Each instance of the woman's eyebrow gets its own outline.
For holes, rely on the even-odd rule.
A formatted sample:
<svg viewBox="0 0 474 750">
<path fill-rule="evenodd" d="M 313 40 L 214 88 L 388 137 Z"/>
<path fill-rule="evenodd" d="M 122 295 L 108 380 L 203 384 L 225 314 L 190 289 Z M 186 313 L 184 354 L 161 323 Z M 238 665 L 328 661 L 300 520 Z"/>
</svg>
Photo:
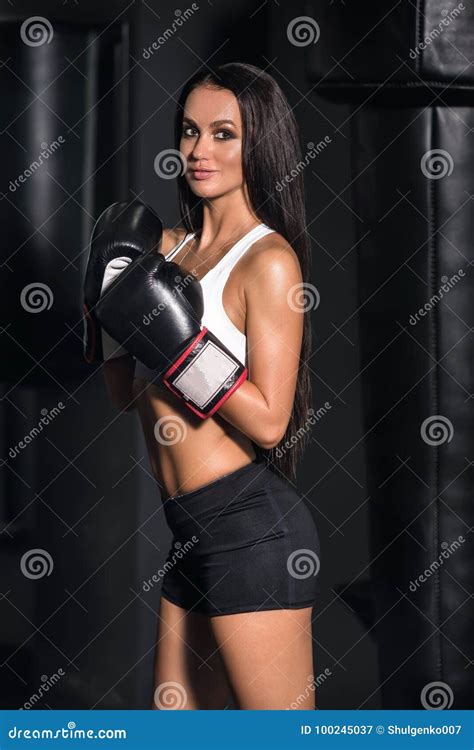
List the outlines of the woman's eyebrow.
<svg viewBox="0 0 474 750">
<path fill-rule="evenodd" d="M 210 123 L 210 126 L 213 127 L 227 123 L 233 125 L 235 128 L 235 123 L 230 119 L 223 119 L 219 120 L 216 120 Z M 183 122 L 185 121 L 197 127 L 196 123 L 192 118 L 188 117 L 183 117 Z"/>
</svg>

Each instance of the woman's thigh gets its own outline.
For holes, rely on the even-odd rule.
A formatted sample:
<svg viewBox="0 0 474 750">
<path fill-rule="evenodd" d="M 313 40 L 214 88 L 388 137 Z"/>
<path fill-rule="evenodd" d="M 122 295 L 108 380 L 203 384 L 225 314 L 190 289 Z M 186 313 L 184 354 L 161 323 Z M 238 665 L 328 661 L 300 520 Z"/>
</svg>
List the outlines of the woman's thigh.
<svg viewBox="0 0 474 750">
<path fill-rule="evenodd" d="M 283 609 L 251 612 L 210 617 L 211 627 L 229 676 L 229 681 L 239 709 L 315 709 L 315 701 L 313 679 L 313 650 L 311 617 L 312 606 L 299 609 Z"/>
<path fill-rule="evenodd" d="M 155 657 L 153 709 L 225 709 L 230 702 L 231 693 L 224 666 L 211 628 L 209 619 L 206 615 L 185 610 L 161 596 Z"/>
</svg>

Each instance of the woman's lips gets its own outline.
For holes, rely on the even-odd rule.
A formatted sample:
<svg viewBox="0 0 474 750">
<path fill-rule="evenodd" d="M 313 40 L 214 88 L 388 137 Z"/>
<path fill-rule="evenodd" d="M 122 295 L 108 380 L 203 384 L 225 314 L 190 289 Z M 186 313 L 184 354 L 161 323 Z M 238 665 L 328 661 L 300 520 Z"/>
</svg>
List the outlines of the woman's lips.
<svg viewBox="0 0 474 750">
<path fill-rule="evenodd" d="M 194 179 L 200 180 L 204 180 L 208 179 L 213 176 L 217 172 L 215 171 L 209 171 L 191 170 L 191 174 Z"/>
</svg>

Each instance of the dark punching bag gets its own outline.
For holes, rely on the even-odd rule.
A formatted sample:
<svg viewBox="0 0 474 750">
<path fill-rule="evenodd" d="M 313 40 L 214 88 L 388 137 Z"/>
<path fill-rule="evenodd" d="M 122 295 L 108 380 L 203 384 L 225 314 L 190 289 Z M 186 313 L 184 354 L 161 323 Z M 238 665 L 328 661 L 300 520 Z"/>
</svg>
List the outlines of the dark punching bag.
<svg viewBox="0 0 474 750">
<path fill-rule="evenodd" d="M 362 386 L 370 500 L 371 592 L 347 588 L 346 600 L 358 603 L 361 620 L 372 627 L 378 648 L 382 705 L 385 709 L 472 709 L 472 645 L 474 557 L 472 539 L 474 508 L 474 270 L 474 66 L 474 10 L 466 3 L 381 3 L 313 5 L 311 16 L 320 36 L 308 51 L 308 71 L 319 93 L 341 102 L 353 102 L 351 144 L 353 206 L 359 218 L 358 275 Z"/>
<path fill-rule="evenodd" d="M 82 287 L 91 229 L 99 211 L 126 191 L 126 175 L 123 165 L 126 155 L 126 140 L 122 125 L 127 115 L 124 85 L 116 86 L 120 76 L 120 27 L 112 25 L 101 33 L 84 25 L 70 26 L 41 17 L 33 17 L 22 21 L 0 23 L 0 56 L 4 63 L 0 70 L 1 107 L 0 112 L 0 150 L 3 180 L 0 220 L 2 231 L 0 254 L 0 380 L 7 384 L 24 386 L 45 385 L 56 387 L 67 397 L 74 384 L 91 372 L 82 357 Z"/>
</svg>

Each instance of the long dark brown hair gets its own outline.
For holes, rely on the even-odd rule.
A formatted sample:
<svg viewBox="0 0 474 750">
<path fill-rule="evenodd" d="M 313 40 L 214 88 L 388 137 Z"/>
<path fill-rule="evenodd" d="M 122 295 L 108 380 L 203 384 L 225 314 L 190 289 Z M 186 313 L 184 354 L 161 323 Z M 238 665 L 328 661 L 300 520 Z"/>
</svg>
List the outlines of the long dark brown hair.
<svg viewBox="0 0 474 750">
<path fill-rule="evenodd" d="M 207 66 L 196 73 L 186 82 L 179 97 L 175 123 L 176 148 L 179 149 L 185 103 L 190 92 L 200 85 L 229 90 L 234 93 L 239 104 L 243 125 L 243 174 L 247 184 L 250 202 L 255 213 L 261 221 L 285 238 L 297 254 L 302 273 L 303 285 L 310 281 L 310 244 L 307 232 L 302 171 L 295 170 L 301 159 L 297 125 L 285 96 L 274 78 L 255 66 L 242 63 L 228 63 L 210 70 Z M 304 318 L 303 335 L 295 396 L 292 411 L 285 435 L 277 446 L 267 451 L 254 443 L 256 455 L 277 473 L 281 473 L 292 481 L 296 479 L 296 470 L 309 438 L 308 417 L 311 401 L 311 382 L 307 363 L 311 352 L 311 321 L 309 311 L 301 307 Z M 185 178 L 182 174 L 178 179 L 179 198 L 182 222 L 187 231 L 199 233 L 203 222 L 202 199 L 195 195 L 189 187 Z M 304 286 L 300 292 L 304 297 Z"/>
</svg>

